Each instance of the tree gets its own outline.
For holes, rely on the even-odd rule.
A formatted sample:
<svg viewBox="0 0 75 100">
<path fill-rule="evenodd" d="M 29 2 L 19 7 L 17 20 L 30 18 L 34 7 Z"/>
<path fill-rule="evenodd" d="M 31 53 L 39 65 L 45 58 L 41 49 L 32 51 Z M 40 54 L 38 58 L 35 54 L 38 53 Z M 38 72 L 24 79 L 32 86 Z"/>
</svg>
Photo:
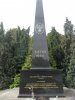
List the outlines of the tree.
<svg viewBox="0 0 75 100">
<path fill-rule="evenodd" d="M 2 73 L 3 73 L 2 75 L 0 87 L 3 88 L 8 88 L 10 84 L 14 81 L 14 77 L 16 76 L 17 78 L 16 74 L 19 74 L 21 69 L 22 69 L 21 66 L 23 64 L 28 52 L 29 37 L 29 27 L 28 29 L 24 29 L 24 27 L 21 31 L 20 27 L 12 29 L 11 29 L 7 31 L 5 36 L 4 39 L 4 48 L 3 53 L 1 59 L 1 63 L 0 70 L 2 65 Z"/>
<path fill-rule="evenodd" d="M 64 47 L 65 59 L 65 65 L 66 67 L 64 68 L 68 67 L 68 66 L 70 59 L 71 49 L 70 51 L 70 46 L 72 42 L 73 32 L 73 24 L 70 23 L 72 22 L 67 19 L 69 18 L 66 18 L 66 23 L 64 25 L 65 39 L 64 43 Z"/>
<path fill-rule="evenodd" d="M 48 35 L 47 38 L 48 36 L 48 43 L 49 57 L 49 61 L 51 66 L 55 68 L 55 67 L 59 69 L 62 69 L 62 62 L 64 57 L 64 53 L 62 48 L 61 45 L 61 40 L 60 39 L 61 35 L 56 31 L 54 27 L 53 27 L 51 31 Z"/>
<path fill-rule="evenodd" d="M 11 31 L 11 29 L 8 31 L 7 32 L 4 39 L 4 49 L 3 54 L 1 60 L 2 60 L 1 64 L 3 68 L 3 78 L 1 82 L 2 82 L 2 86 L 3 90 L 4 88 L 8 88 L 10 83 L 13 81 L 13 78 L 15 74 L 15 68 L 14 67 L 15 63 L 14 56 L 15 44 L 16 38 L 15 37 L 16 29 L 12 29 Z"/>
<path fill-rule="evenodd" d="M 25 56 L 24 62 L 21 66 L 21 69 L 24 70 L 29 70 L 32 66 L 31 67 L 32 63 L 32 37 L 29 37 L 28 52 L 27 55 L 23 55 Z M 11 83 L 10 88 L 18 87 L 20 84 L 20 73 L 17 73 L 14 78 L 14 80 L 12 84 Z"/>
<path fill-rule="evenodd" d="M 73 38 L 73 41 L 71 45 L 71 54 L 70 61 L 67 71 L 66 79 L 66 83 L 67 87 L 74 88 L 75 88 L 75 35 Z"/>
<path fill-rule="evenodd" d="M 31 67 L 32 63 L 32 36 L 29 41 L 29 47 L 27 56 L 24 63 L 22 67 L 22 70 L 27 70 L 31 68 L 32 66 Z"/>
<path fill-rule="evenodd" d="M 71 46 L 73 35 L 73 24 L 71 23 L 72 22 L 67 19 L 69 18 L 66 18 L 66 21 L 64 25 L 65 38 L 64 45 L 64 49 L 65 57 L 63 65 L 64 67 L 64 74 L 65 72 L 64 76 L 65 74 L 64 79 L 65 77 L 64 81 L 66 85 L 66 78 L 68 67 L 70 62 L 71 50 L 70 46 Z"/>
<path fill-rule="evenodd" d="M 1 64 L 1 58 L 3 53 L 4 47 L 4 32 L 3 23 L 1 21 L 0 28 L 0 66 Z"/>
<path fill-rule="evenodd" d="M 21 64 L 23 64 L 26 57 L 28 53 L 28 50 L 29 46 L 28 48 L 29 42 L 29 33 L 30 29 L 28 28 L 26 31 L 23 27 L 22 31 L 19 26 L 17 32 L 17 38 L 15 52 L 15 58 L 17 62 L 17 66 L 16 64 L 17 68 L 17 71 L 16 69 L 17 73 L 19 73 L 21 69 Z"/>
<path fill-rule="evenodd" d="M 4 29 L 3 22 L 1 22 L 0 25 L 0 86 L 2 83 L 1 82 L 3 78 L 3 70 L 2 61 L 2 57 L 4 49 Z"/>
</svg>

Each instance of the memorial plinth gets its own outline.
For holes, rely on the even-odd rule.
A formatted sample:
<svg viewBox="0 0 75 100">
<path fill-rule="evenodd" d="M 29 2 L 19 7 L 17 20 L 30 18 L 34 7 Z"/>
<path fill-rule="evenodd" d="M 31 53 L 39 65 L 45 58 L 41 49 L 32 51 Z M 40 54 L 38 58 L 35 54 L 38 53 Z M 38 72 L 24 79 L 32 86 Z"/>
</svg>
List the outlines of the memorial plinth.
<svg viewBox="0 0 75 100">
<path fill-rule="evenodd" d="M 61 71 L 57 70 L 43 69 L 38 70 L 40 69 L 32 69 L 27 71 L 22 71 L 21 73 L 21 77 L 20 92 L 20 96 L 25 97 L 32 97 L 32 90 L 33 88 L 34 96 L 37 97 L 42 96 L 53 97 L 58 96 L 62 96 L 63 91 L 62 84 L 63 86 L 62 81 Z"/>
<path fill-rule="evenodd" d="M 32 50 L 32 68 L 29 70 L 25 70 L 21 71 L 21 79 L 20 86 L 19 97 L 32 97 L 32 92 L 33 92 L 35 97 L 50 97 L 59 96 L 63 96 L 63 84 L 62 77 L 63 75 L 61 70 L 57 69 L 58 70 L 52 69 L 49 65 L 48 49 L 47 45 L 46 34 L 45 26 L 44 17 L 43 9 L 42 0 L 37 0 L 36 5 L 35 23 L 34 28 L 34 36 Z"/>
</svg>

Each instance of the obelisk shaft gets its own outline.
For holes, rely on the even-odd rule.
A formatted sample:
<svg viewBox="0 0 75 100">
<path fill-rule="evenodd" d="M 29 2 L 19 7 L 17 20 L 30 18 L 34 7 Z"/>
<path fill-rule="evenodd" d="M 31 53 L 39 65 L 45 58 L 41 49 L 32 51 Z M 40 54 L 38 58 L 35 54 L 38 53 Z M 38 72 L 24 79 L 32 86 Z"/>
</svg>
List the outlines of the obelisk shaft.
<svg viewBox="0 0 75 100">
<path fill-rule="evenodd" d="M 35 18 L 34 33 L 33 45 L 32 49 L 33 47 L 32 52 L 32 67 L 39 68 L 44 68 L 42 67 L 46 68 L 49 67 L 49 61 L 48 52 L 47 43 L 46 36 L 45 23 L 44 18 L 43 5 L 42 0 L 37 0 L 36 5 L 36 11 Z"/>
</svg>

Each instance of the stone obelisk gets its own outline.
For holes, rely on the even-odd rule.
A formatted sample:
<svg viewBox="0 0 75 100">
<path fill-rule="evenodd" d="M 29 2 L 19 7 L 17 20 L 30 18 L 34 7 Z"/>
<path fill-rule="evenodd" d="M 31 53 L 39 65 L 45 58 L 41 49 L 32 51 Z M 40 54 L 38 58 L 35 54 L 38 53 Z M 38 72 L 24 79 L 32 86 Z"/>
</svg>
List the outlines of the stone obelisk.
<svg viewBox="0 0 75 100">
<path fill-rule="evenodd" d="M 35 20 L 33 41 L 32 52 L 32 68 L 29 70 L 22 70 L 21 73 L 21 79 L 20 84 L 19 97 L 32 97 L 32 95 L 33 93 L 36 99 L 37 97 L 37 100 L 39 100 L 39 96 L 41 98 L 43 98 L 43 100 L 48 100 L 48 97 L 57 96 L 61 96 L 63 92 L 63 85 L 62 78 L 62 74 L 60 70 L 54 70 L 50 68 L 52 67 L 49 67 L 49 65 L 48 51 L 47 44 L 46 36 L 45 23 L 44 18 L 43 5 L 42 0 L 37 0 L 36 5 L 36 9 Z"/>
<path fill-rule="evenodd" d="M 32 52 L 32 67 L 37 68 L 48 68 L 49 66 L 48 50 L 47 45 L 46 34 L 45 23 L 44 18 L 43 5 L 42 0 L 37 0 L 36 5 L 36 11 L 35 18 L 34 33 L 33 45 L 32 49 L 33 47 Z"/>
</svg>

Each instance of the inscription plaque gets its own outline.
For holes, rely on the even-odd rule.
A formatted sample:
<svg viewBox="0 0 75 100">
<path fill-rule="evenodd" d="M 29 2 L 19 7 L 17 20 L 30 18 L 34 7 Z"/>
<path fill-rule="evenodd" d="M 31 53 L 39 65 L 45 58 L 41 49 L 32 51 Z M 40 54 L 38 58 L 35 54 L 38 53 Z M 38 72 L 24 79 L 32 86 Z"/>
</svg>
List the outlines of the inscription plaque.
<svg viewBox="0 0 75 100">
<path fill-rule="evenodd" d="M 22 71 L 21 74 L 21 87 L 22 85 L 20 92 L 20 94 L 26 93 L 24 94 L 26 97 L 30 97 L 31 96 L 32 88 L 33 88 L 34 93 L 35 97 L 40 96 L 49 96 L 47 97 L 51 96 L 55 96 L 59 94 L 60 97 L 62 92 L 63 94 L 63 89 L 62 86 L 63 86 L 62 82 L 63 84 L 62 80 L 62 76 L 61 71 L 57 70 L 53 70 L 41 69 L 40 70 L 38 69 L 36 70 L 35 68 L 34 70 Z M 23 78 L 24 76 L 24 80 Z"/>
</svg>

